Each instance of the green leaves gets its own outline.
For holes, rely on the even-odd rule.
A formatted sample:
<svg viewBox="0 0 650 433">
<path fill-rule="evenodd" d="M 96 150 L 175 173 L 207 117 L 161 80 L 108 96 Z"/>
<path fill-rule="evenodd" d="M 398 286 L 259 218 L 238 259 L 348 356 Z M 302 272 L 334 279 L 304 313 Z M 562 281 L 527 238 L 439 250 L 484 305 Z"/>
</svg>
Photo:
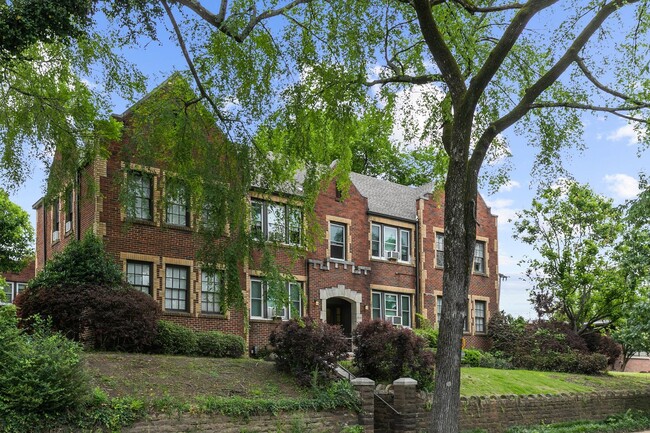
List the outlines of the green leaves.
<svg viewBox="0 0 650 433">
<path fill-rule="evenodd" d="M 19 206 L 11 202 L 8 195 L 4 190 L 0 189 L 0 273 L 7 272 L 20 272 L 32 257 L 33 253 L 32 247 L 34 232 L 29 218 L 29 214 Z"/>
<path fill-rule="evenodd" d="M 559 319 L 568 321 L 574 330 L 580 333 L 592 327 L 609 326 L 620 318 L 629 302 L 636 297 L 636 288 L 624 283 L 623 275 L 614 255 L 614 248 L 623 232 L 621 211 L 613 206 L 611 200 L 595 194 L 586 186 L 571 182 L 566 182 L 557 186 L 544 189 L 540 193 L 540 198 L 533 200 L 531 209 L 522 211 L 515 223 L 516 237 L 534 248 L 540 256 L 527 258 L 522 261 L 528 265 L 527 275 L 534 285 L 531 291 L 531 298 L 539 315 L 552 315 Z"/>
</svg>

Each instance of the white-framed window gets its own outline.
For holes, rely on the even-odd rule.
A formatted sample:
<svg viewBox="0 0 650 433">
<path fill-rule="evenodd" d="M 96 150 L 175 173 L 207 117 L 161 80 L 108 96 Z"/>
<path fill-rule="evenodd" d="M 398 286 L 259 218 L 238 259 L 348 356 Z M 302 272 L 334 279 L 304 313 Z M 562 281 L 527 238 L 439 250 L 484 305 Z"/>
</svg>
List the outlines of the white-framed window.
<svg viewBox="0 0 650 433">
<path fill-rule="evenodd" d="M 10 303 L 14 302 L 13 301 L 13 283 L 11 282 L 5 282 L 5 283 L 2 288 L 5 294 L 5 302 Z"/>
<path fill-rule="evenodd" d="M 485 262 L 485 242 L 481 241 L 476 241 L 475 245 L 474 260 L 474 264 L 473 268 L 475 273 L 484 274 L 486 273 Z"/>
<path fill-rule="evenodd" d="M 404 262 L 410 262 L 410 246 L 411 230 L 376 223 L 372 223 L 371 228 L 371 254 L 373 258 L 392 259 L 398 260 Z"/>
<path fill-rule="evenodd" d="M 153 280 L 152 275 L 152 263 L 148 262 L 132 261 L 127 261 L 127 267 L 126 274 L 128 283 L 141 292 L 151 295 L 152 293 L 152 284 Z"/>
<path fill-rule="evenodd" d="M 372 319 L 382 319 L 390 322 L 394 324 L 409 327 L 411 326 L 411 295 L 407 295 L 396 293 L 373 291 L 371 295 L 372 299 Z"/>
<path fill-rule="evenodd" d="M 188 311 L 189 275 L 189 268 L 184 266 L 167 265 L 165 269 L 165 310 Z"/>
<path fill-rule="evenodd" d="M 342 223 L 330 222 L 329 227 L 329 232 L 330 240 L 329 238 L 330 257 L 331 259 L 342 260 L 346 260 L 347 226 Z"/>
<path fill-rule="evenodd" d="M 299 208 L 282 203 L 270 202 L 259 200 L 251 200 L 251 230 L 253 235 L 258 239 L 278 242 L 288 244 L 297 245 L 301 245 L 302 223 L 302 212 Z"/>
<path fill-rule="evenodd" d="M 29 283 L 17 282 L 15 285 L 15 294 L 17 295 L 22 292 L 27 288 L 28 284 Z"/>
<path fill-rule="evenodd" d="M 221 304 L 221 292 L 223 285 L 223 273 L 219 272 L 209 273 L 211 272 L 201 271 L 201 312 L 208 313 L 222 314 L 223 312 Z"/>
<path fill-rule="evenodd" d="M 142 220 L 153 220 L 153 202 L 152 197 L 153 183 L 153 179 L 151 175 L 143 172 L 130 170 L 127 174 L 127 187 L 129 191 L 129 203 L 127 207 L 127 217 Z"/>
<path fill-rule="evenodd" d="M 166 196 L 167 200 L 166 207 L 166 223 L 168 224 L 180 226 L 189 226 L 190 219 L 189 210 L 189 193 L 186 185 L 182 182 L 176 179 L 170 178 L 167 183 L 166 188 Z"/>
<path fill-rule="evenodd" d="M 280 306 L 269 297 L 269 285 L 266 280 L 259 278 L 251 278 L 251 290 L 250 295 L 251 299 L 250 314 L 250 318 L 266 319 L 270 319 L 274 317 L 280 317 L 285 320 L 302 316 L 302 284 L 297 282 L 287 282 L 283 283 L 286 287 L 288 298 L 288 304 Z"/>
<path fill-rule="evenodd" d="M 486 301 L 480 301 L 476 300 L 474 307 L 474 313 L 475 333 L 486 333 Z"/>
<path fill-rule="evenodd" d="M 442 308 L 443 302 L 443 298 L 442 296 L 437 296 L 436 298 L 437 308 L 436 321 L 439 328 L 440 323 Z M 469 317 L 467 314 L 464 322 L 463 331 L 465 332 L 469 332 Z"/>
<path fill-rule="evenodd" d="M 52 242 L 57 242 L 60 238 L 60 212 L 59 210 L 60 202 L 58 198 L 53 201 L 54 202 L 52 206 Z"/>
<path fill-rule="evenodd" d="M 436 251 L 435 256 L 435 263 L 436 267 L 440 267 L 440 268 L 444 267 L 444 234 L 437 232 L 435 239 L 435 247 Z"/>
</svg>

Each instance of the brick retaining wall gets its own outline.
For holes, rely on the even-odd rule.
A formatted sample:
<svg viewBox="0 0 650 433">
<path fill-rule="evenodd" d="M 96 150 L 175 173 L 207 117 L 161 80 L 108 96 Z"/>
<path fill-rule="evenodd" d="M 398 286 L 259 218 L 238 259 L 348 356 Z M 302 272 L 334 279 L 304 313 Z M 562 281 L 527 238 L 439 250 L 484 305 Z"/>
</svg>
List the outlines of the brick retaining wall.
<svg viewBox="0 0 650 433">
<path fill-rule="evenodd" d="M 317 412 L 311 411 L 287 413 L 280 413 L 276 416 L 270 415 L 251 416 L 247 419 L 236 418 L 219 415 L 188 415 L 175 416 L 161 415 L 153 416 L 148 420 L 139 422 L 128 428 L 122 430 L 126 433 L 194 433 L 198 432 L 205 433 L 280 432 L 303 431 L 313 433 L 321 433 L 340 432 L 345 425 L 357 425 L 357 414 L 345 410 L 329 412 Z"/>
<path fill-rule="evenodd" d="M 362 408 L 360 414 L 345 410 L 326 412 L 307 411 L 274 415 L 252 416 L 246 420 L 218 415 L 193 415 L 171 416 L 159 415 L 138 423 L 123 431 L 131 433 L 165 433 L 188 432 L 221 433 L 306 431 L 311 433 L 340 432 L 344 426 L 363 425 L 365 433 L 417 433 L 430 431 L 431 423 L 431 395 L 416 391 L 416 381 L 408 378 L 397 379 L 391 386 L 376 389 L 373 380 L 360 378 L 351 381 L 359 393 Z M 601 393 L 515 396 L 517 395 L 460 398 L 460 430 L 484 429 L 492 433 L 502 433 L 509 427 L 517 425 L 524 426 L 582 420 L 601 420 L 611 415 L 620 414 L 632 409 L 650 412 L 650 389 L 634 392 L 621 391 Z"/>
<path fill-rule="evenodd" d="M 650 388 L 644 391 L 632 392 L 626 391 L 580 394 L 536 395 L 518 396 L 514 395 L 483 397 L 461 397 L 460 430 L 484 429 L 492 433 L 500 433 L 515 425 L 524 426 L 582 420 L 602 420 L 611 415 L 620 414 L 632 409 L 650 412 Z M 432 399 L 431 395 L 415 391 L 414 381 L 407 382 L 403 378 L 386 388 L 381 386 L 375 391 L 374 406 L 374 433 L 415 432 L 427 432 L 431 425 L 431 415 Z"/>
<path fill-rule="evenodd" d="M 582 420 L 602 420 L 611 415 L 623 413 L 630 409 L 650 411 L 650 389 L 643 392 L 616 392 L 581 394 L 540 395 L 518 396 L 506 396 L 483 398 L 473 397 L 461 399 L 461 429 L 466 430 L 478 428 L 485 429 L 491 432 L 501 432 L 514 425 L 533 425 L 543 423 L 555 423 Z"/>
</svg>

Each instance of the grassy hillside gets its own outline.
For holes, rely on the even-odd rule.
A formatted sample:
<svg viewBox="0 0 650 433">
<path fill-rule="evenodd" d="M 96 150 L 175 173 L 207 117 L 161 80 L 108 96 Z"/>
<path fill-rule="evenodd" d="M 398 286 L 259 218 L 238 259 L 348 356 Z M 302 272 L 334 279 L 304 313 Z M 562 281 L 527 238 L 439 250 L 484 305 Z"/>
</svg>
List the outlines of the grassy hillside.
<svg viewBox="0 0 650 433">
<path fill-rule="evenodd" d="M 297 387 L 291 377 L 277 372 L 273 363 L 259 360 L 247 359 L 220 359 L 117 353 L 89 353 L 85 359 L 92 382 L 113 397 L 132 396 L 146 401 L 166 396 L 188 401 L 198 396 L 234 396 L 246 398 L 259 398 L 308 397 L 308 392 Z M 555 394 L 560 393 L 647 389 L 650 385 L 650 374 L 632 374 L 614 373 L 598 376 L 591 376 L 518 370 L 499 370 L 480 368 L 463 368 L 461 383 L 461 394 L 465 396 L 479 395 L 526 394 Z"/>
<path fill-rule="evenodd" d="M 251 398 L 262 397 L 266 398 L 283 397 L 307 397 L 306 393 L 295 385 L 292 377 L 277 372 L 273 363 L 254 359 L 222 359 L 176 356 L 116 353 L 89 353 L 86 357 L 86 364 L 93 386 L 97 386 L 107 392 L 110 397 L 132 396 L 147 401 L 166 396 L 187 400 L 197 396 L 234 397 Z"/>
<path fill-rule="evenodd" d="M 605 375 L 591 376 L 561 373 L 543 372 L 523 370 L 501 370 L 481 368 L 463 368 L 461 372 L 461 395 L 466 396 L 477 395 L 530 394 L 547 394 L 570 393 L 574 392 L 581 393 L 599 391 L 630 390 L 647 389 L 650 385 L 650 374 L 618 373 L 610 373 Z"/>
</svg>

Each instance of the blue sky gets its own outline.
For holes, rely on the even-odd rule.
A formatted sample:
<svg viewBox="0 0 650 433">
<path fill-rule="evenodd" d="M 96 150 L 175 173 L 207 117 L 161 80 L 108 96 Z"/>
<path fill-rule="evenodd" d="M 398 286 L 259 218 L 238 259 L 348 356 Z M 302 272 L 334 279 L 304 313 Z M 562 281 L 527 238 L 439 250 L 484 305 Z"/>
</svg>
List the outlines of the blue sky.
<svg viewBox="0 0 650 433">
<path fill-rule="evenodd" d="M 650 155 L 643 153 L 638 157 L 639 147 L 633 130 L 624 120 L 614 117 L 601 117 L 585 116 L 585 132 L 582 138 L 588 148 L 583 152 L 567 152 L 564 165 L 577 181 L 588 184 L 598 193 L 612 198 L 617 205 L 633 197 L 637 192 L 639 173 L 643 172 L 650 162 Z M 505 134 L 513 155 L 512 162 L 511 183 L 503 187 L 497 194 L 482 193 L 495 214 L 499 216 L 499 272 L 509 277 L 502 285 L 500 308 L 511 314 L 533 317 L 534 313 L 527 300 L 527 288 L 530 284 L 522 279 L 524 269 L 518 266 L 518 262 L 533 251 L 529 247 L 512 238 L 512 219 L 517 211 L 529 207 L 537 186 L 531 175 L 536 150 L 527 144 L 525 139 L 516 135 L 512 129 Z M 186 69 L 185 64 L 177 48 L 169 43 L 165 46 L 150 42 L 145 49 L 124 51 L 126 57 L 136 62 L 141 69 L 150 76 L 149 89 L 160 83 L 175 69 Z M 30 180 L 20 188 L 11 193 L 11 199 L 29 212 L 35 223 L 35 214 L 31 207 L 42 195 L 43 173 L 41 167 L 35 167 Z M 114 96 L 113 112 L 120 113 L 128 107 L 128 103 Z"/>
</svg>

